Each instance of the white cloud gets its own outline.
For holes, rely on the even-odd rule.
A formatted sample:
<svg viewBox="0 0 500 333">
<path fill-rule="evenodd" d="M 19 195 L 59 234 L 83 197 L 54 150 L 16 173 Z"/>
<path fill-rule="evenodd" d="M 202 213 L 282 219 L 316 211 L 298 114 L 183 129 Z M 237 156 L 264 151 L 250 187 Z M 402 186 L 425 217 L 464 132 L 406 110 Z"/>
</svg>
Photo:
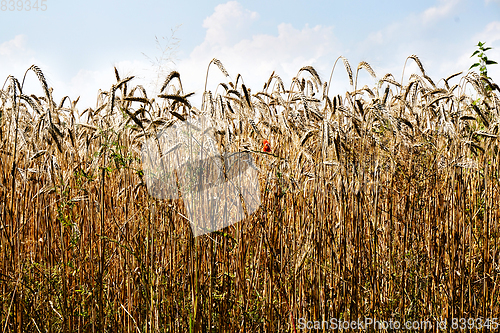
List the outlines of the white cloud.
<svg viewBox="0 0 500 333">
<path fill-rule="evenodd" d="M 203 26 L 206 30 L 206 35 L 204 41 L 194 49 L 189 58 L 177 62 L 184 89 L 188 92 L 195 90 L 198 94 L 192 98 L 193 105 L 199 106 L 201 102 L 201 95 L 207 66 L 213 57 L 217 57 L 229 68 L 239 69 L 243 60 L 233 61 L 237 54 L 244 49 L 248 50 L 252 46 L 245 46 L 240 37 L 248 32 L 252 22 L 258 18 L 258 14 L 244 9 L 238 2 L 231 1 L 225 4 L 216 6 L 213 14 L 204 20 Z M 80 96 L 78 107 L 81 111 L 88 107 L 96 108 L 98 89 L 107 90 L 116 82 L 113 66 L 117 67 L 120 77 L 135 76 L 130 83 L 131 86 L 144 85 L 149 97 L 157 98 L 160 87 L 172 66 L 166 66 L 161 69 L 145 60 L 122 60 L 103 68 L 97 70 L 81 69 L 68 85 L 60 85 L 66 89 L 64 93 L 75 99 Z M 246 61 L 250 61 L 249 55 L 242 54 L 237 55 Z M 212 69 L 210 76 L 213 76 L 217 69 Z M 224 82 L 224 78 L 220 77 L 219 82 Z M 247 68 L 253 68 L 252 66 L 247 64 Z M 262 82 L 268 78 L 261 78 Z"/>
<path fill-rule="evenodd" d="M 26 43 L 26 36 L 24 35 L 17 35 L 11 40 L 0 44 L 0 56 L 10 56 L 17 53 L 24 51 L 26 51 L 25 47 Z"/>
<path fill-rule="evenodd" d="M 204 20 L 203 27 L 207 29 L 204 44 L 213 45 L 221 44 L 224 45 L 231 45 L 239 41 L 243 32 L 249 28 L 252 22 L 258 19 L 258 14 L 244 9 L 241 4 L 235 1 L 230 1 L 227 3 L 216 6 L 213 14 Z"/>
<path fill-rule="evenodd" d="M 254 90 L 261 89 L 273 71 L 284 79 L 285 84 L 289 84 L 291 79 L 302 66 L 309 65 L 314 66 L 318 71 L 327 73 L 336 54 L 335 47 L 338 43 L 333 31 L 333 27 L 316 26 L 312 27 L 306 25 L 302 29 L 298 29 L 287 23 L 281 23 L 277 28 L 277 35 L 265 34 L 256 34 L 246 38 L 253 22 L 258 18 L 258 14 L 244 10 L 239 3 L 232 1 L 224 4 L 217 6 L 213 14 L 205 20 L 204 25 L 207 31 L 204 41 L 194 49 L 188 58 L 178 62 L 179 71 L 186 90 L 192 89 L 201 94 L 205 80 L 206 69 L 211 59 L 216 58 L 220 60 L 230 74 L 231 78 L 235 79 L 238 73 L 242 75 L 245 83 Z M 225 82 L 224 76 L 220 74 L 218 68 L 210 69 L 209 85 L 208 89 L 213 90 L 218 82 Z"/>
<path fill-rule="evenodd" d="M 438 0 L 439 4 L 436 6 L 430 7 L 422 12 L 415 14 L 411 14 L 400 21 L 396 21 L 388 25 L 381 30 L 370 33 L 367 39 L 362 43 L 368 43 L 368 46 L 376 45 L 380 45 L 384 43 L 394 43 L 394 41 L 399 41 L 398 44 L 408 44 L 419 35 L 423 33 L 431 33 L 429 37 L 433 37 L 437 31 L 429 29 L 435 24 L 441 22 L 443 18 L 448 17 L 452 15 L 456 6 L 461 0 Z M 410 41 L 406 43 L 403 41 Z"/>
<path fill-rule="evenodd" d="M 456 5 L 458 4 L 459 0 L 439 0 L 439 5 L 431 7 L 426 10 L 422 13 L 422 19 L 425 24 L 430 23 L 438 21 L 445 17 L 449 16 L 452 12 Z"/>
<path fill-rule="evenodd" d="M 475 38 L 484 42 L 486 41 L 486 42 L 490 44 L 500 41 L 500 21 L 493 21 L 488 24 L 483 31 L 476 35 Z"/>
</svg>

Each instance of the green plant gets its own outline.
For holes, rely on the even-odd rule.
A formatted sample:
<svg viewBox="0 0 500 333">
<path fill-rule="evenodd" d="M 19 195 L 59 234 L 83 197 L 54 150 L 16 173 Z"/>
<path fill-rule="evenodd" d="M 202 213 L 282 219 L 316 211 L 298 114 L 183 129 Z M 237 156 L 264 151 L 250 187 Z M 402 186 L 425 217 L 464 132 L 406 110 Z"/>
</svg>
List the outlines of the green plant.
<svg viewBox="0 0 500 333">
<path fill-rule="evenodd" d="M 487 67 L 485 66 L 490 65 L 497 64 L 497 62 L 489 59 L 486 57 L 485 52 L 493 48 L 489 47 L 484 47 L 485 43 L 480 42 L 479 41 L 477 45 L 478 49 L 471 56 L 471 58 L 475 56 L 479 57 L 478 58 L 478 62 L 474 63 L 469 69 L 469 70 L 475 67 L 479 67 L 480 75 L 485 78 L 490 79 L 487 74 Z"/>
</svg>

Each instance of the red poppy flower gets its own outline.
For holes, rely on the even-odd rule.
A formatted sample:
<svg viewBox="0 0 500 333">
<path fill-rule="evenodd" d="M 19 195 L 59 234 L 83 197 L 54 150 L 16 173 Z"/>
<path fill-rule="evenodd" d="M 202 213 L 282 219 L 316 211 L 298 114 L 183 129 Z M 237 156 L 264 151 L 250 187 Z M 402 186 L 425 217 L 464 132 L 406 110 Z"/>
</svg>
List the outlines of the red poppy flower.
<svg viewBox="0 0 500 333">
<path fill-rule="evenodd" d="M 268 140 L 263 140 L 263 151 L 266 152 L 271 152 L 271 149 L 270 144 Z"/>
</svg>

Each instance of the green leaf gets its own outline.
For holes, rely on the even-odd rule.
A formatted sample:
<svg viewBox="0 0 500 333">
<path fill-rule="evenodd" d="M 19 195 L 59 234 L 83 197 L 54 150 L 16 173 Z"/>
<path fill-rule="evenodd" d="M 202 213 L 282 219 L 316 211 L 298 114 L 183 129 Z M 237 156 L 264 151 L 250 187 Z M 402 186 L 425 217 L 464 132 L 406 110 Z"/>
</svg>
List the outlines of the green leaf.
<svg viewBox="0 0 500 333">
<path fill-rule="evenodd" d="M 481 51 L 477 50 L 470 56 L 472 57 L 476 55 Z"/>
<path fill-rule="evenodd" d="M 486 60 L 486 65 L 498 64 L 496 61 L 490 60 Z"/>
<path fill-rule="evenodd" d="M 480 65 L 479 63 L 476 63 L 472 65 L 469 69 L 469 70 Z"/>
<path fill-rule="evenodd" d="M 487 47 L 482 50 L 485 51 L 492 49 L 492 47 Z"/>
</svg>

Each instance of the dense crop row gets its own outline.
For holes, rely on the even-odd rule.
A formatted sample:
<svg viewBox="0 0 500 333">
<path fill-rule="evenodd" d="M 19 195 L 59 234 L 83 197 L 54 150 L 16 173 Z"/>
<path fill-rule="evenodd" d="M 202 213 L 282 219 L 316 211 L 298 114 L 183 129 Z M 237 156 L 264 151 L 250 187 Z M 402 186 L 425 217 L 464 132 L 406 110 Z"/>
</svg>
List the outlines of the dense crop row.
<svg viewBox="0 0 500 333">
<path fill-rule="evenodd" d="M 107 91 L 100 91 L 95 109 L 78 110 L 77 103 L 66 96 L 57 104 L 41 70 L 32 65 L 24 79 L 38 78 L 45 94 L 32 96 L 15 77 L 9 77 L 0 93 L 0 322 L 2 331 L 45 332 L 107 331 L 114 332 L 256 331 L 269 332 L 298 330 L 299 320 L 362 319 L 409 320 L 500 317 L 500 226 L 499 140 L 500 106 L 498 85 L 473 73 L 458 73 L 434 83 L 416 56 L 409 57 L 421 70 L 399 81 L 391 74 L 383 76 L 376 87 L 359 87 L 357 77 L 360 69 L 376 76 L 369 64 L 361 61 L 354 73 L 346 59 L 340 57 L 353 89 L 342 96 L 333 94 L 312 67 L 301 68 L 289 87 L 274 72 L 261 90 L 255 93 L 244 85 L 240 76 L 204 92 L 201 111 L 192 106 L 176 71 L 166 77 L 160 96 L 150 97 L 142 86 L 133 86 L 133 78 L 116 76 L 116 83 Z M 261 208 L 238 223 L 217 232 L 193 238 L 182 200 L 158 200 L 147 193 L 140 156 L 141 143 L 179 121 L 202 114 L 211 118 L 221 152 L 251 151 L 259 171 Z M 228 75 L 222 64 L 214 59 L 208 67 Z M 271 152 L 262 152 L 262 140 L 269 140 Z"/>
</svg>

